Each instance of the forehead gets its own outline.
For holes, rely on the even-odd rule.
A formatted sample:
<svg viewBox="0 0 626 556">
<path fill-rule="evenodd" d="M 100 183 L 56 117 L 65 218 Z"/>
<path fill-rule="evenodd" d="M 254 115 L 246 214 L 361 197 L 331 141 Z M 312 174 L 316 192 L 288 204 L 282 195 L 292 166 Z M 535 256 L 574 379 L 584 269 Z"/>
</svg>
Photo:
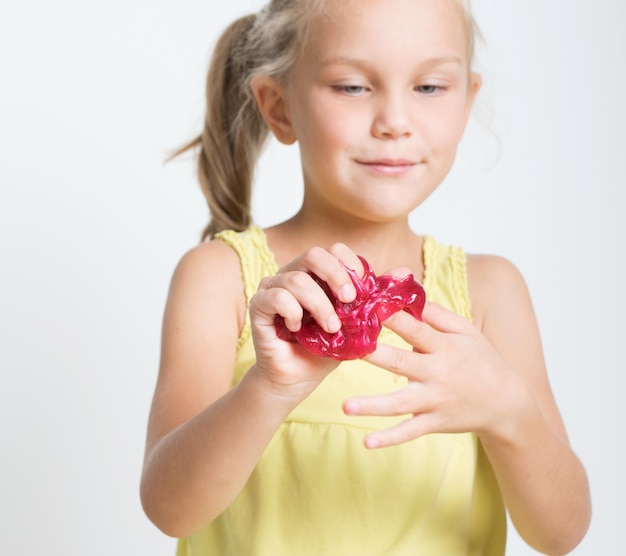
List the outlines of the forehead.
<svg viewBox="0 0 626 556">
<path fill-rule="evenodd" d="M 304 53 L 312 63 L 322 58 L 360 55 L 370 58 L 374 55 L 381 58 L 414 57 L 434 57 L 455 56 L 466 61 L 468 57 L 468 30 L 458 4 L 455 0 L 327 0 L 322 10 L 310 20 Z"/>
</svg>

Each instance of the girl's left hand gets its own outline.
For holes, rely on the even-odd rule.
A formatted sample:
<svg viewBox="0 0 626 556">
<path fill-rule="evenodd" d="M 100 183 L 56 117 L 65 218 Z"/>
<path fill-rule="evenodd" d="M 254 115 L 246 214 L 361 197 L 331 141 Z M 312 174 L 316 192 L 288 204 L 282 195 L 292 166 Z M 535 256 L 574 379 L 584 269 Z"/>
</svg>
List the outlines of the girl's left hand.
<svg viewBox="0 0 626 556">
<path fill-rule="evenodd" d="M 406 388 L 389 394 L 350 398 L 344 403 L 344 411 L 350 415 L 379 415 L 390 416 L 409 414 L 413 416 L 396 426 L 369 434 L 364 441 L 369 449 L 399 444 L 430 433 L 451 433 L 474 432 L 480 435 L 498 435 L 514 425 L 516 416 L 522 416 L 524 400 L 528 400 L 529 387 L 519 374 L 512 370 L 474 324 L 437 304 L 427 303 L 423 313 L 423 323 L 401 310 L 384 323 L 413 347 L 413 352 L 381 343 L 375 352 L 363 358 L 371 363 L 408 378 L 409 382 Z"/>
</svg>

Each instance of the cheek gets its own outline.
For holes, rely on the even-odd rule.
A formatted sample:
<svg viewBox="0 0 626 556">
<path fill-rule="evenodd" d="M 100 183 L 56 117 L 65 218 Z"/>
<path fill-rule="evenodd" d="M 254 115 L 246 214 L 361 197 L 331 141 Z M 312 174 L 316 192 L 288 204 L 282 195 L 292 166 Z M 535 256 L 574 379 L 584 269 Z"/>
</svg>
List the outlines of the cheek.
<svg viewBox="0 0 626 556">
<path fill-rule="evenodd" d="M 446 110 L 441 112 L 438 117 L 433 119 L 428 131 L 430 140 L 431 147 L 435 150 L 439 151 L 443 154 L 448 150 L 453 157 L 459 143 L 462 138 L 464 127 L 464 107 L 454 106 Z"/>
<path fill-rule="evenodd" d="M 322 117 L 310 112 L 301 125 L 298 130 L 298 138 L 301 161 L 303 167 L 307 173 L 324 171 L 330 168 L 329 163 L 334 159 L 340 144 L 340 139 L 334 127 L 328 123 L 333 120 Z"/>
<path fill-rule="evenodd" d="M 300 139 L 301 147 L 305 149 L 314 149 L 319 153 L 324 152 L 328 154 L 337 149 L 345 150 L 350 144 L 350 138 L 354 136 L 355 132 L 354 122 L 350 120 L 345 112 L 329 110 L 324 110 L 320 107 L 315 107 L 310 111 L 302 128 L 302 133 Z"/>
</svg>

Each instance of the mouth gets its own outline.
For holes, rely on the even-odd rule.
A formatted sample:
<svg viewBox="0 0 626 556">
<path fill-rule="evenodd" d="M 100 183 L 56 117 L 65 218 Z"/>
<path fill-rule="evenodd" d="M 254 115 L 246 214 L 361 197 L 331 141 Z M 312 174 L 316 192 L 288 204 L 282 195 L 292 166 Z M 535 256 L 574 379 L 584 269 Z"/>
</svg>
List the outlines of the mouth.
<svg viewBox="0 0 626 556">
<path fill-rule="evenodd" d="M 396 176 L 394 175 L 400 175 L 407 172 L 419 163 L 406 159 L 386 159 L 357 160 L 358 164 L 362 165 L 369 170 L 379 174 Z"/>
</svg>

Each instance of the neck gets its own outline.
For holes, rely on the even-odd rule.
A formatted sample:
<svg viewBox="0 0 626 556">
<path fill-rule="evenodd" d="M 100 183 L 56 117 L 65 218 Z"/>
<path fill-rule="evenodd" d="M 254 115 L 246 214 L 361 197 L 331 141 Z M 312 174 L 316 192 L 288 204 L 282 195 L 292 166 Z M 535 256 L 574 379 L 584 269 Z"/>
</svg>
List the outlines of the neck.
<svg viewBox="0 0 626 556">
<path fill-rule="evenodd" d="M 337 218 L 316 214 L 307 214 L 301 211 L 285 222 L 267 230 L 268 241 L 280 267 L 313 246 L 328 247 L 335 243 L 343 243 L 370 262 L 378 275 L 395 268 L 408 267 L 419 278 L 423 273 L 421 247 L 421 238 L 410 229 L 408 218 L 389 222 L 372 222 L 346 217 Z"/>
</svg>

